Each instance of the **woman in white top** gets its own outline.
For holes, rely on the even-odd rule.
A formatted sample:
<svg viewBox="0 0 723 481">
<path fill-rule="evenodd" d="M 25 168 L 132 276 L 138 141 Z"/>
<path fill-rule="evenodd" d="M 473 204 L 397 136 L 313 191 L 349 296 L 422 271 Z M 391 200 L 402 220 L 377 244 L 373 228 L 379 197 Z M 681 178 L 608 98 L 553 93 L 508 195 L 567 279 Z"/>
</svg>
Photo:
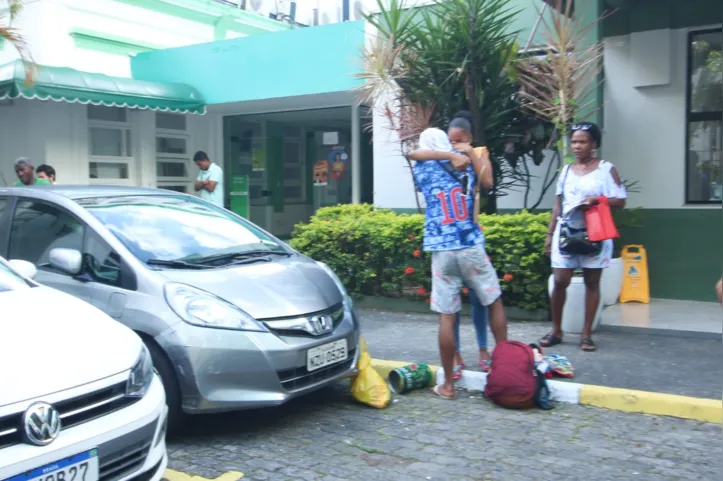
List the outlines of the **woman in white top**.
<svg viewBox="0 0 723 481">
<path fill-rule="evenodd" d="M 596 347 L 592 339 L 592 325 L 600 300 L 600 280 L 603 268 L 608 268 L 613 252 L 613 240 L 603 241 L 600 253 L 591 255 L 566 255 L 560 251 L 560 217 L 566 217 L 569 227 L 576 229 L 585 227 L 584 210 L 599 203 L 599 197 L 606 197 L 611 208 L 625 208 L 626 191 L 614 166 L 609 162 L 597 158 L 596 151 L 601 145 L 601 132 L 596 124 L 584 122 L 572 126 L 571 133 L 572 151 L 577 161 L 564 167 L 558 180 L 556 201 L 552 214 L 545 244 L 546 254 L 550 256 L 554 277 L 554 288 L 551 298 L 551 312 L 554 329 L 540 340 L 541 347 L 550 347 L 562 342 L 563 334 L 561 327 L 562 313 L 566 298 L 566 290 L 570 283 L 574 270 L 582 268 L 586 290 L 585 313 L 585 325 L 581 337 L 581 348 L 585 351 L 595 351 Z"/>
</svg>

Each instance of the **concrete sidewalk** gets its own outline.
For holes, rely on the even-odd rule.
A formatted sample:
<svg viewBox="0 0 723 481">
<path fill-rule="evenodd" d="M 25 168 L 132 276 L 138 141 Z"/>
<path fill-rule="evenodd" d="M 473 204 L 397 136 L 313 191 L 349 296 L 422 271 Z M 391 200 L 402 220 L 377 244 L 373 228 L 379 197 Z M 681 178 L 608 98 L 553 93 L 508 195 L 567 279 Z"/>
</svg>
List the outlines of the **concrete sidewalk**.
<svg viewBox="0 0 723 481">
<path fill-rule="evenodd" d="M 568 357 L 576 370 L 576 376 L 571 382 L 720 400 L 723 396 L 723 352 L 721 340 L 644 333 L 636 332 L 599 332 L 594 337 L 599 349 L 594 353 L 585 353 L 580 350 L 577 336 L 568 336 L 564 344 L 550 349 L 546 352 L 557 352 Z M 363 333 L 367 340 L 373 358 L 439 364 L 437 337 L 437 317 L 431 314 L 407 314 L 373 311 L 360 311 Z M 525 342 L 535 342 L 551 328 L 549 322 L 510 322 L 508 338 Z M 461 328 L 462 353 L 469 369 L 477 370 L 476 336 L 469 316 L 464 316 Z M 490 349 L 495 344 L 490 332 L 488 336 Z"/>
</svg>

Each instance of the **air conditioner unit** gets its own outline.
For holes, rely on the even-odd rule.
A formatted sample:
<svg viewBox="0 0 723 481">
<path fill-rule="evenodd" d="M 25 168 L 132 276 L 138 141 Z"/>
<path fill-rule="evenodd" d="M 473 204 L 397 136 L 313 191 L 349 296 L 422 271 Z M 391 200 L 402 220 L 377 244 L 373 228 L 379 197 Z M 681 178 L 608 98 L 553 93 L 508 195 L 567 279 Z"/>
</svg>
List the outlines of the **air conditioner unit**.
<svg viewBox="0 0 723 481">
<path fill-rule="evenodd" d="M 296 21 L 296 1 L 288 0 L 276 0 L 275 12 L 274 10 L 271 14 L 275 14 L 277 20 L 287 20 Z"/>
<path fill-rule="evenodd" d="M 318 16 L 318 25 L 325 25 L 339 22 L 340 15 L 338 7 L 333 7 L 331 8 L 323 9 L 319 9 Z"/>
<path fill-rule="evenodd" d="M 246 4 L 245 7 L 246 11 L 258 14 L 267 17 L 272 13 L 275 13 L 276 9 L 275 0 L 246 0 Z"/>
<path fill-rule="evenodd" d="M 355 0 L 353 4 L 352 19 L 355 20 L 363 20 L 365 15 L 367 11 L 364 6 L 364 0 Z"/>
<path fill-rule="evenodd" d="M 295 12 L 295 22 L 300 25 L 309 26 L 314 25 L 314 12 L 315 8 L 314 3 L 307 0 L 293 0 L 296 5 Z"/>
</svg>

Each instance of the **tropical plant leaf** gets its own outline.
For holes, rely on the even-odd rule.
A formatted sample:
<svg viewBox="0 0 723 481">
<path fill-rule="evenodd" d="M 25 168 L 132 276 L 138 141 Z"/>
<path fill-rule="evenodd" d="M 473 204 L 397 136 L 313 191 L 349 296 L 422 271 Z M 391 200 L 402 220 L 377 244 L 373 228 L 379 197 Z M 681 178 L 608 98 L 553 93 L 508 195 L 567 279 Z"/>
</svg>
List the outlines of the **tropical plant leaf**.
<svg viewBox="0 0 723 481">
<path fill-rule="evenodd" d="M 9 43 L 15 48 L 24 64 L 25 72 L 25 84 L 31 84 L 34 80 L 37 69 L 27 44 L 18 30 L 12 26 L 13 21 L 20 13 L 24 4 L 23 0 L 8 0 L 8 16 L 0 16 L 0 37 Z"/>
</svg>

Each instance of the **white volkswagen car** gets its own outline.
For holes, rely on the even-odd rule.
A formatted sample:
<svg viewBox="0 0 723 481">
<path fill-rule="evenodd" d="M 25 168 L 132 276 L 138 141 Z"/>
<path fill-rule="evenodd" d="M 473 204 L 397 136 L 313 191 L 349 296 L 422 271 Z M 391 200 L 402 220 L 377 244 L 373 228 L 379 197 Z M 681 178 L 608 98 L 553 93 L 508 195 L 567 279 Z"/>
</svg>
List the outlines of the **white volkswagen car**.
<svg viewBox="0 0 723 481">
<path fill-rule="evenodd" d="M 96 308 L 78 299 L 34 282 L 35 266 L 23 261 L 8 263 L 0 257 L 0 481 L 156 481 L 161 479 L 167 464 L 165 437 L 167 410 L 162 384 L 154 372 L 149 352 L 137 335 Z"/>
</svg>

